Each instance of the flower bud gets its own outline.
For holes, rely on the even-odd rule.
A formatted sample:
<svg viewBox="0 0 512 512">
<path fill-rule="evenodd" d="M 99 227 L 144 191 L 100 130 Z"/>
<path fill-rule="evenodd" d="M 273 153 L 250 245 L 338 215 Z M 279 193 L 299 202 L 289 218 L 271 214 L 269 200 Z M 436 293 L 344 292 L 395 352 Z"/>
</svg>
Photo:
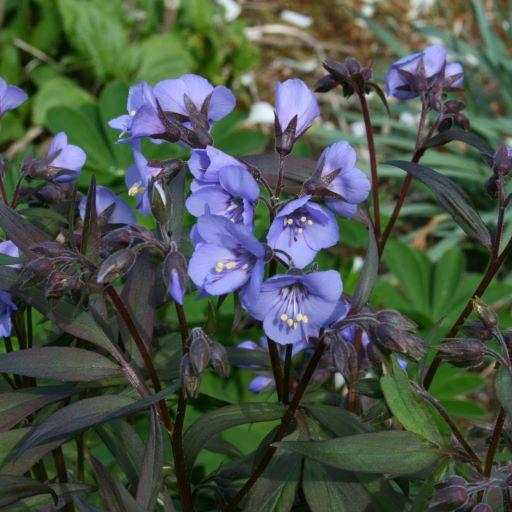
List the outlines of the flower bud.
<svg viewBox="0 0 512 512">
<path fill-rule="evenodd" d="M 131 268 L 135 262 L 136 258 L 136 252 L 130 249 L 126 248 L 118 251 L 110 255 L 101 265 L 99 269 L 96 281 L 100 284 L 108 284 L 125 275 Z"/>
<path fill-rule="evenodd" d="M 462 327 L 462 332 L 467 336 L 471 338 L 476 338 L 482 341 L 488 341 L 492 339 L 493 335 L 492 331 L 485 327 L 481 322 L 475 321 L 471 321 Z"/>
<path fill-rule="evenodd" d="M 411 320 L 405 317 L 398 312 L 393 310 L 382 310 L 377 313 L 376 317 L 379 322 L 384 323 L 390 324 L 398 329 L 408 331 L 412 331 L 417 328 L 417 324 Z"/>
<path fill-rule="evenodd" d="M 494 310 L 482 301 L 478 296 L 473 299 L 473 308 L 484 326 L 491 330 L 495 328 L 498 324 L 498 317 Z"/>
<path fill-rule="evenodd" d="M 486 192 L 491 198 L 496 199 L 498 195 L 498 182 L 497 177 L 493 174 L 486 182 L 484 187 Z"/>
<path fill-rule="evenodd" d="M 230 373 L 230 368 L 229 361 L 226 349 L 220 344 L 212 341 L 211 346 L 211 363 L 214 370 L 217 374 L 221 377 L 227 378 Z"/>
<path fill-rule="evenodd" d="M 335 88 L 339 85 L 335 78 L 329 74 L 323 77 L 316 82 L 314 86 L 314 91 L 316 92 L 323 93 L 328 92 Z"/>
<path fill-rule="evenodd" d="M 348 343 L 341 339 L 338 339 L 337 341 L 331 344 L 331 352 L 336 369 L 342 374 L 346 381 L 350 383 L 354 381 L 358 374 L 357 355 L 353 344 Z"/>
<path fill-rule="evenodd" d="M 291 151 L 296 138 L 297 119 L 298 121 L 297 115 L 294 116 L 289 123 L 284 131 L 282 129 L 278 118 L 276 114 L 275 121 L 275 148 L 278 154 L 282 156 L 288 155 Z"/>
<path fill-rule="evenodd" d="M 456 125 L 467 131 L 470 129 L 470 122 L 468 118 L 462 113 L 457 113 L 454 117 L 454 121 Z"/>
<path fill-rule="evenodd" d="M 52 261 L 47 258 L 41 257 L 27 262 L 23 267 L 18 279 L 18 282 L 21 289 L 26 289 L 42 283 L 47 279 L 53 268 Z"/>
<path fill-rule="evenodd" d="M 200 380 L 200 376 L 196 374 L 193 366 L 191 363 L 189 354 L 187 352 L 182 358 L 180 367 L 181 383 L 186 396 L 190 398 L 195 398 L 199 395 Z"/>
<path fill-rule="evenodd" d="M 202 373 L 208 365 L 210 361 L 211 355 L 210 341 L 204 332 L 201 328 L 194 328 L 192 331 L 192 338 L 189 349 L 190 361 L 198 375 Z"/>
<path fill-rule="evenodd" d="M 401 354 L 415 361 L 419 361 L 425 354 L 424 342 L 414 335 L 399 329 L 390 324 L 379 324 L 376 328 L 372 329 L 374 340 L 379 346 L 389 351 Z"/>
<path fill-rule="evenodd" d="M 495 152 L 492 164 L 492 168 L 496 174 L 506 176 L 512 169 L 512 153 L 506 145 L 501 144 L 496 152 Z"/>
<path fill-rule="evenodd" d="M 428 510 L 430 512 L 445 512 L 452 511 L 465 505 L 470 497 L 467 489 L 465 480 L 459 477 L 452 477 L 435 486 L 436 491 L 430 500 Z"/>
<path fill-rule="evenodd" d="M 183 297 L 186 292 L 188 282 L 187 263 L 186 259 L 179 251 L 171 250 L 166 257 L 163 266 L 163 277 L 164 281 L 167 285 L 167 290 L 173 299 L 181 305 L 183 302 Z"/>
<path fill-rule="evenodd" d="M 149 185 L 149 191 L 151 203 L 151 211 L 156 220 L 161 224 L 166 224 L 170 215 L 171 205 L 171 198 L 167 187 L 163 187 L 159 181 L 152 180 Z"/>
<path fill-rule="evenodd" d="M 45 291 L 46 297 L 60 297 L 70 292 L 78 285 L 79 279 L 79 273 L 77 272 L 68 274 L 55 269 L 50 275 L 47 282 L 47 286 Z"/>
<path fill-rule="evenodd" d="M 437 348 L 440 358 L 449 362 L 454 366 L 459 367 L 474 367 L 478 366 L 483 362 L 485 351 L 485 346 L 480 340 L 472 338 L 468 338 L 466 339 L 451 339 L 442 343 L 436 347 Z"/>
</svg>

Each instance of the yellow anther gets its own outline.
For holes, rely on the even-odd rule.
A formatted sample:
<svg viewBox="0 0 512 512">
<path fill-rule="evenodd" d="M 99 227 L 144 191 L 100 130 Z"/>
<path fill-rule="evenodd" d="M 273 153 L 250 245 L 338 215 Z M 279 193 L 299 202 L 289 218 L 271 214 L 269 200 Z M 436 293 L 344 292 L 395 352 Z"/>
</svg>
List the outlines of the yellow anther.
<svg viewBox="0 0 512 512">
<path fill-rule="evenodd" d="M 313 225 L 313 221 L 311 220 L 307 220 L 307 224 L 309 225 Z"/>
<path fill-rule="evenodd" d="M 128 192 L 128 195 L 132 197 L 136 195 L 136 194 L 143 193 L 145 190 L 145 188 L 141 186 L 142 184 L 142 182 L 141 181 L 137 181 L 131 186 Z"/>
<path fill-rule="evenodd" d="M 135 116 L 136 114 L 136 110 L 131 110 L 130 112 L 130 116 Z"/>
<path fill-rule="evenodd" d="M 283 313 L 280 317 L 281 321 L 286 321 L 288 319 L 287 315 Z"/>
<path fill-rule="evenodd" d="M 287 321 L 287 325 L 290 327 L 292 327 L 294 323 L 292 319 L 289 318 Z"/>
<path fill-rule="evenodd" d="M 289 225 L 293 224 L 293 219 L 289 218 L 287 220 L 287 224 Z"/>
<path fill-rule="evenodd" d="M 297 321 L 300 321 L 298 322 L 302 321 L 303 317 L 303 316 L 300 312 L 296 317 Z"/>
<path fill-rule="evenodd" d="M 298 323 L 296 322 L 294 322 L 293 326 L 296 331 L 298 328 Z"/>
<path fill-rule="evenodd" d="M 223 262 L 221 261 L 219 261 L 218 263 L 217 261 L 216 268 L 218 268 L 222 269 L 224 266 Z"/>
<path fill-rule="evenodd" d="M 236 266 L 236 263 L 234 262 L 230 262 L 226 264 L 226 268 L 229 270 L 230 270 Z"/>
<path fill-rule="evenodd" d="M 307 315 L 303 315 L 302 318 L 302 322 L 306 324 L 308 323 L 308 319 Z"/>
<path fill-rule="evenodd" d="M 299 234 L 302 234 L 303 232 L 303 228 L 298 228 L 298 230 L 297 230 Z"/>
<path fill-rule="evenodd" d="M 302 216 L 300 219 L 301 222 L 306 222 L 307 219 L 306 216 Z"/>
</svg>

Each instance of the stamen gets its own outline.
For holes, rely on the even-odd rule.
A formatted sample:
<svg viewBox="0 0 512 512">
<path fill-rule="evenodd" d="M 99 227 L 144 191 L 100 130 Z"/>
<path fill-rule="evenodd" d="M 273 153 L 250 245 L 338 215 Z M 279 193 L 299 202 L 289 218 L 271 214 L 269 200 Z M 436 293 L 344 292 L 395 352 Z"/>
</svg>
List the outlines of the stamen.
<svg viewBox="0 0 512 512">
<path fill-rule="evenodd" d="M 298 322 L 302 321 L 303 317 L 303 316 L 300 312 L 296 317 L 297 321 L 300 321 Z"/>
<path fill-rule="evenodd" d="M 293 224 L 293 219 L 289 218 L 287 220 L 287 224 L 289 225 Z"/>
<path fill-rule="evenodd" d="M 292 327 L 294 323 L 292 319 L 290 317 L 287 321 L 287 325 L 290 327 Z"/>
<path fill-rule="evenodd" d="M 302 234 L 304 230 L 302 229 L 304 228 L 298 228 L 298 230 L 297 230 L 299 234 Z"/>
<path fill-rule="evenodd" d="M 293 323 L 294 330 L 297 330 L 298 328 L 298 323 L 296 322 Z"/>
<path fill-rule="evenodd" d="M 302 216 L 300 219 L 300 221 L 304 223 L 304 221 L 305 223 L 307 219 L 306 216 Z"/>
<path fill-rule="evenodd" d="M 230 262 L 226 264 L 226 268 L 229 270 L 230 270 L 236 266 L 236 263 L 234 262 Z"/>
<path fill-rule="evenodd" d="M 307 219 L 307 224 L 309 225 L 313 225 L 313 221 L 309 219 L 308 221 Z"/>
<path fill-rule="evenodd" d="M 145 188 L 140 185 L 142 185 L 142 181 L 136 181 L 130 188 L 128 192 L 128 196 L 132 197 L 145 191 Z"/>
<path fill-rule="evenodd" d="M 130 112 L 130 116 L 132 116 L 132 117 L 136 115 L 136 110 L 131 110 Z"/>
<path fill-rule="evenodd" d="M 287 315 L 283 313 L 284 314 L 281 314 L 280 318 L 282 321 L 286 321 L 288 319 Z"/>
<path fill-rule="evenodd" d="M 302 322 L 306 324 L 308 323 L 308 317 L 307 315 L 303 315 L 302 318 Z"/>
</svg>

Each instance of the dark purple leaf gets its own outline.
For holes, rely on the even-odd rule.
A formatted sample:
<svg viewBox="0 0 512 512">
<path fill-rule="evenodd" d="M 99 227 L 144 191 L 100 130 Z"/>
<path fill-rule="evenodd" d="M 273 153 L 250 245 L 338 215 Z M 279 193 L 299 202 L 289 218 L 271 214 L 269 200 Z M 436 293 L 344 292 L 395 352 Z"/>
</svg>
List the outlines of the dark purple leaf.
<svg viewBox="0 0 512 512">
<path fill-rule="evenodd" d="M 41 494 L 51 494 L 53 497 L 56 505 L 58 498 L 55 492 L 47 485 L 29 478 L 18 476 L 0 476 L 0 507 L 5 507 L 14 503 L 24 498 Z"/>
</svg>

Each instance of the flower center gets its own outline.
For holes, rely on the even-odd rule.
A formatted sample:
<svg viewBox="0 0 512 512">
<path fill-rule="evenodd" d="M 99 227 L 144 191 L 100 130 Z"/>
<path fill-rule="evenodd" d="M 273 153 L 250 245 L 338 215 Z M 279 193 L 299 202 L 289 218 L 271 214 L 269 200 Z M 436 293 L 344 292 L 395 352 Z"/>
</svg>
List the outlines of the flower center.
<svg viewBox="0 0 512 512">
<path fill-rule="evenodd" d="M 243 199 L 239 198 L 231 197 L 227 202 L 225 213 L 225 215 L 230 221 L 234 223 L 238 223 L 243 222 L 244 204 Z"/>
<path fill-rule="evenodd" d="M 290 216 L 284 217 L 283 222 L 283 229 L 290 229 L 292 233 L 295 240 L 297 240 L 298 236 L 301 235 L 308 226 L 313 226 L 314 222 L 309 212 L 306 208 L 301 208 L 292 213 Z"/>
<path fill-rule="evenodd" d="M 298 283 L 289 287 L 285 287 L 280 291 L 282 303 L 278 313 L 279 320 L 285 324 L 288 328 L 297 330 L 300 324 L 307 324 L 309 320 L 308 316 L 303 311 L 303 301 L 308 297 L 308 291 L 302 284 Z"/>
</svg>

